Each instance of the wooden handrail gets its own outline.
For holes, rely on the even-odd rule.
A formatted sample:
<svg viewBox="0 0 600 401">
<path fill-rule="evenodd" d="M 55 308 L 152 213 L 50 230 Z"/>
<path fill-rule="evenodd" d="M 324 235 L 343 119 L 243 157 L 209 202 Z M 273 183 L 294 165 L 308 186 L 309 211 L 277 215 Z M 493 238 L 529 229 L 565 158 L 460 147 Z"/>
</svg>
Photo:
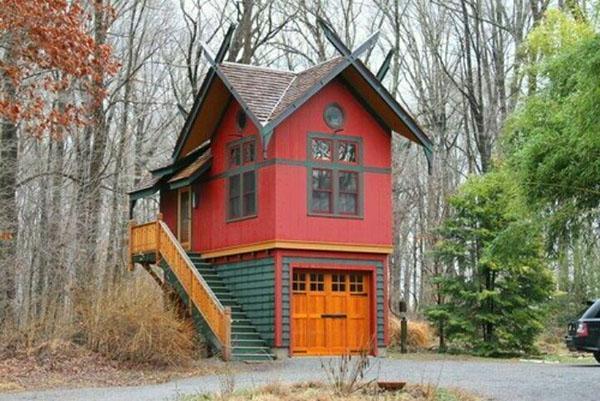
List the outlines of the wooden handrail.
<svg viewBox="0 0 600 401">
<path fill-rule="evenodd" d="M 130 224 L 129 253 L 130 261 L 134 255 L 151 253 L 155 253 L 165 260 L 181 284 L 189 299 L 196 307 L 219 342 L 225 360 L 230 359 L 231 343 L 231 308 L 223 306 L 204 279 L 198 272 L 187 254 L 166 224 L 159 219 L 153 222 L 139 225 Z"/>
</svg>

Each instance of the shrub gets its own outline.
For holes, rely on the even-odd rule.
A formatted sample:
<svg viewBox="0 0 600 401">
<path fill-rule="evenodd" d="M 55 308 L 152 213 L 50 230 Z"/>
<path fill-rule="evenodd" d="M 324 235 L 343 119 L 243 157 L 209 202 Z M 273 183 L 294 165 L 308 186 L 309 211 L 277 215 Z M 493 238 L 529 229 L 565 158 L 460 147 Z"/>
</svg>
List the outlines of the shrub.
<svg viewBox="0 0 600 401">
<path fill-rule="evenodd" d="M 413 350 L 429 348 L 433 337 L 432 334 L 432 328 L 427 322 L 415 320 L 408 320 L 407 346 Z M 389 323 L 390 347 L 399 347 L 401 339 L 401 326 L 400 319 L 394 316 L 390 316 Z"/>
<path fill-rule="evenodd" d="M 162 291 L 146 274 L 118 286 L 109 293 L 105 292 L 99 296 L 94 304 L 81 309 L 82 333 L 88 347 L 114 360 L 136 363 L 146 363 L 160 366 L 167 365 L 185 365 L 191 363 L 200 348 L 195 336 L 193 324 L 178 316 L 174 307 L 164 304 Z"/>
</svg>

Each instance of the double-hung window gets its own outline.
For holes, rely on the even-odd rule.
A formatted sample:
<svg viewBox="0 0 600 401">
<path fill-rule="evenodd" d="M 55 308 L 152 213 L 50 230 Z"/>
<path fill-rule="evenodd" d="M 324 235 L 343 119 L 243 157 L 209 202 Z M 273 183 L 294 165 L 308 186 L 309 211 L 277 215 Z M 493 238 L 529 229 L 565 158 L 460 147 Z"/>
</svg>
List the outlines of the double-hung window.
<svg viewBox="0 0 600 401">
<path fill-rule="evenodd" d="M 229 163 L 228 180 L 228 197 L 227 214 L 228 220 L 235 220 L 243 218 L 255 216 L 257 207 L 256 148 L 255 137 L 243 139 L 232 143 L 228 146 Z"/>
<path fill-rule="evenodd" d="M 361 187 L 362 183 L 361 162 L 361 142 L 359 138 L 335 135 L 322 136 L 313 134 L 309 136 L 309 214 L 344 217 L 360 217 L 362 213 Z"/>
</svg>

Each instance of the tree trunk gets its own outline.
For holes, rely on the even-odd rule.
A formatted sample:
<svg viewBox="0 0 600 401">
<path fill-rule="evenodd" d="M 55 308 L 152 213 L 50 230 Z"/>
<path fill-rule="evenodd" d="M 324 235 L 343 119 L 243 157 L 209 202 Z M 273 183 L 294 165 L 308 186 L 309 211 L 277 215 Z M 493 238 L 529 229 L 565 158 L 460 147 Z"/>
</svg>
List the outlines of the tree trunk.
<svg viewBox="0 0 600 401">
<path fill-rule="evenodd" d="M 5 327 L 15 323 L 14 304 L 16 293 L 16 252 L 18 229 L 17 196 L 16 192 L 18 157 L 18 145 L 17 126 L 13 122 L 3 118 L 0 123 L 1 130 L 0 145 L 0 203 L 1 207 L 0 224 L 0 262 L 3 267 L 3 278 L 0 282 L 0 327 Z M 9 102 L 16 103 L 16 89 L 10 79 L 3 79 L 3 91 Z M 9 44 L 5 54 L 8 59 L 12 52 Z"/>
</svg>

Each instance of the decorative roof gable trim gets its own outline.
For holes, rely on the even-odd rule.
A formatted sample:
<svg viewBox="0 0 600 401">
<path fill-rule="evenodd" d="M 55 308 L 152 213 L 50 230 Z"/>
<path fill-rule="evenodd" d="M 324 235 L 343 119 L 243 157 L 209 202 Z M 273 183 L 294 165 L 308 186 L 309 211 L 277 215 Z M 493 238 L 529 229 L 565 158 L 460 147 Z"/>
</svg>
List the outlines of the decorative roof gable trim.
<svg viewBox="0 0 600 401">
<path fill-rule="evenodd" d="M 188 116 L 176 143 L 172 156 L 172 160 L 176 160 L 179 156 L 182 149 L 191 131 L 191 128 L 195 120 L 207 93 L 214 79 L 215 74 L 215 70 L 211 67 L 207 73 L 196 96 L 193 107 Z M 235 25 L 232 24 L 226 33 L 219 49 L 214 59 L 217 64 L 224 60 L 226 54 L 229 49 L 233 35 L 235 31 Z"/>
<path fill-rule="evenodd" d="M 249 116 L 252 121 L 259 129 L 263 126 L 260 121 L 248 106 L 246 102 L 233 86 L 229 80 L 226 75 L 221 69 L 217 58 L 213 57 L 207 45 L 201 42 L 200 44 L 204 51 L 204 55 L 211 65 L 213 70 L 214 70 L 223 83 L 238 102 L 245 113 Z"/>
<path fill-rule="evenodd" d="M 345 55 L 338 65 L 337 65 L 323 78 L 313 85 L 297 99 L 264 126 L 261 132 L 263 138 L 264 148 L 266 150 L 274 129 L 298 108 L 306 102 L 323 87 L 330 82 L 349 66 L 365 51 L 373 47 L 375 44 L 380 32 L 376 32 L 353 51 Z"/>
<path fill-rule="evenodd" d="M 427 159 L 429 173 L 431 173 L 433 150 L 433 143 L 421 129 L 415 121 L 398 103 L 395 99 L 383 85 L 361 61 L 355 58 L 350 59 L 352 65 L 367 82 L 384 100 L 393 111 L 399 116 L 402 121 L 415 135 L 423 147 L 425 155 Z M 332 28 L 322 18 L 318 18 L 318 23 L 324 31 L 325 35 L 328 40 L 342 55 L 347 57 L 351 55 L 350 50 L 341 40 Z"/>
</svg>

